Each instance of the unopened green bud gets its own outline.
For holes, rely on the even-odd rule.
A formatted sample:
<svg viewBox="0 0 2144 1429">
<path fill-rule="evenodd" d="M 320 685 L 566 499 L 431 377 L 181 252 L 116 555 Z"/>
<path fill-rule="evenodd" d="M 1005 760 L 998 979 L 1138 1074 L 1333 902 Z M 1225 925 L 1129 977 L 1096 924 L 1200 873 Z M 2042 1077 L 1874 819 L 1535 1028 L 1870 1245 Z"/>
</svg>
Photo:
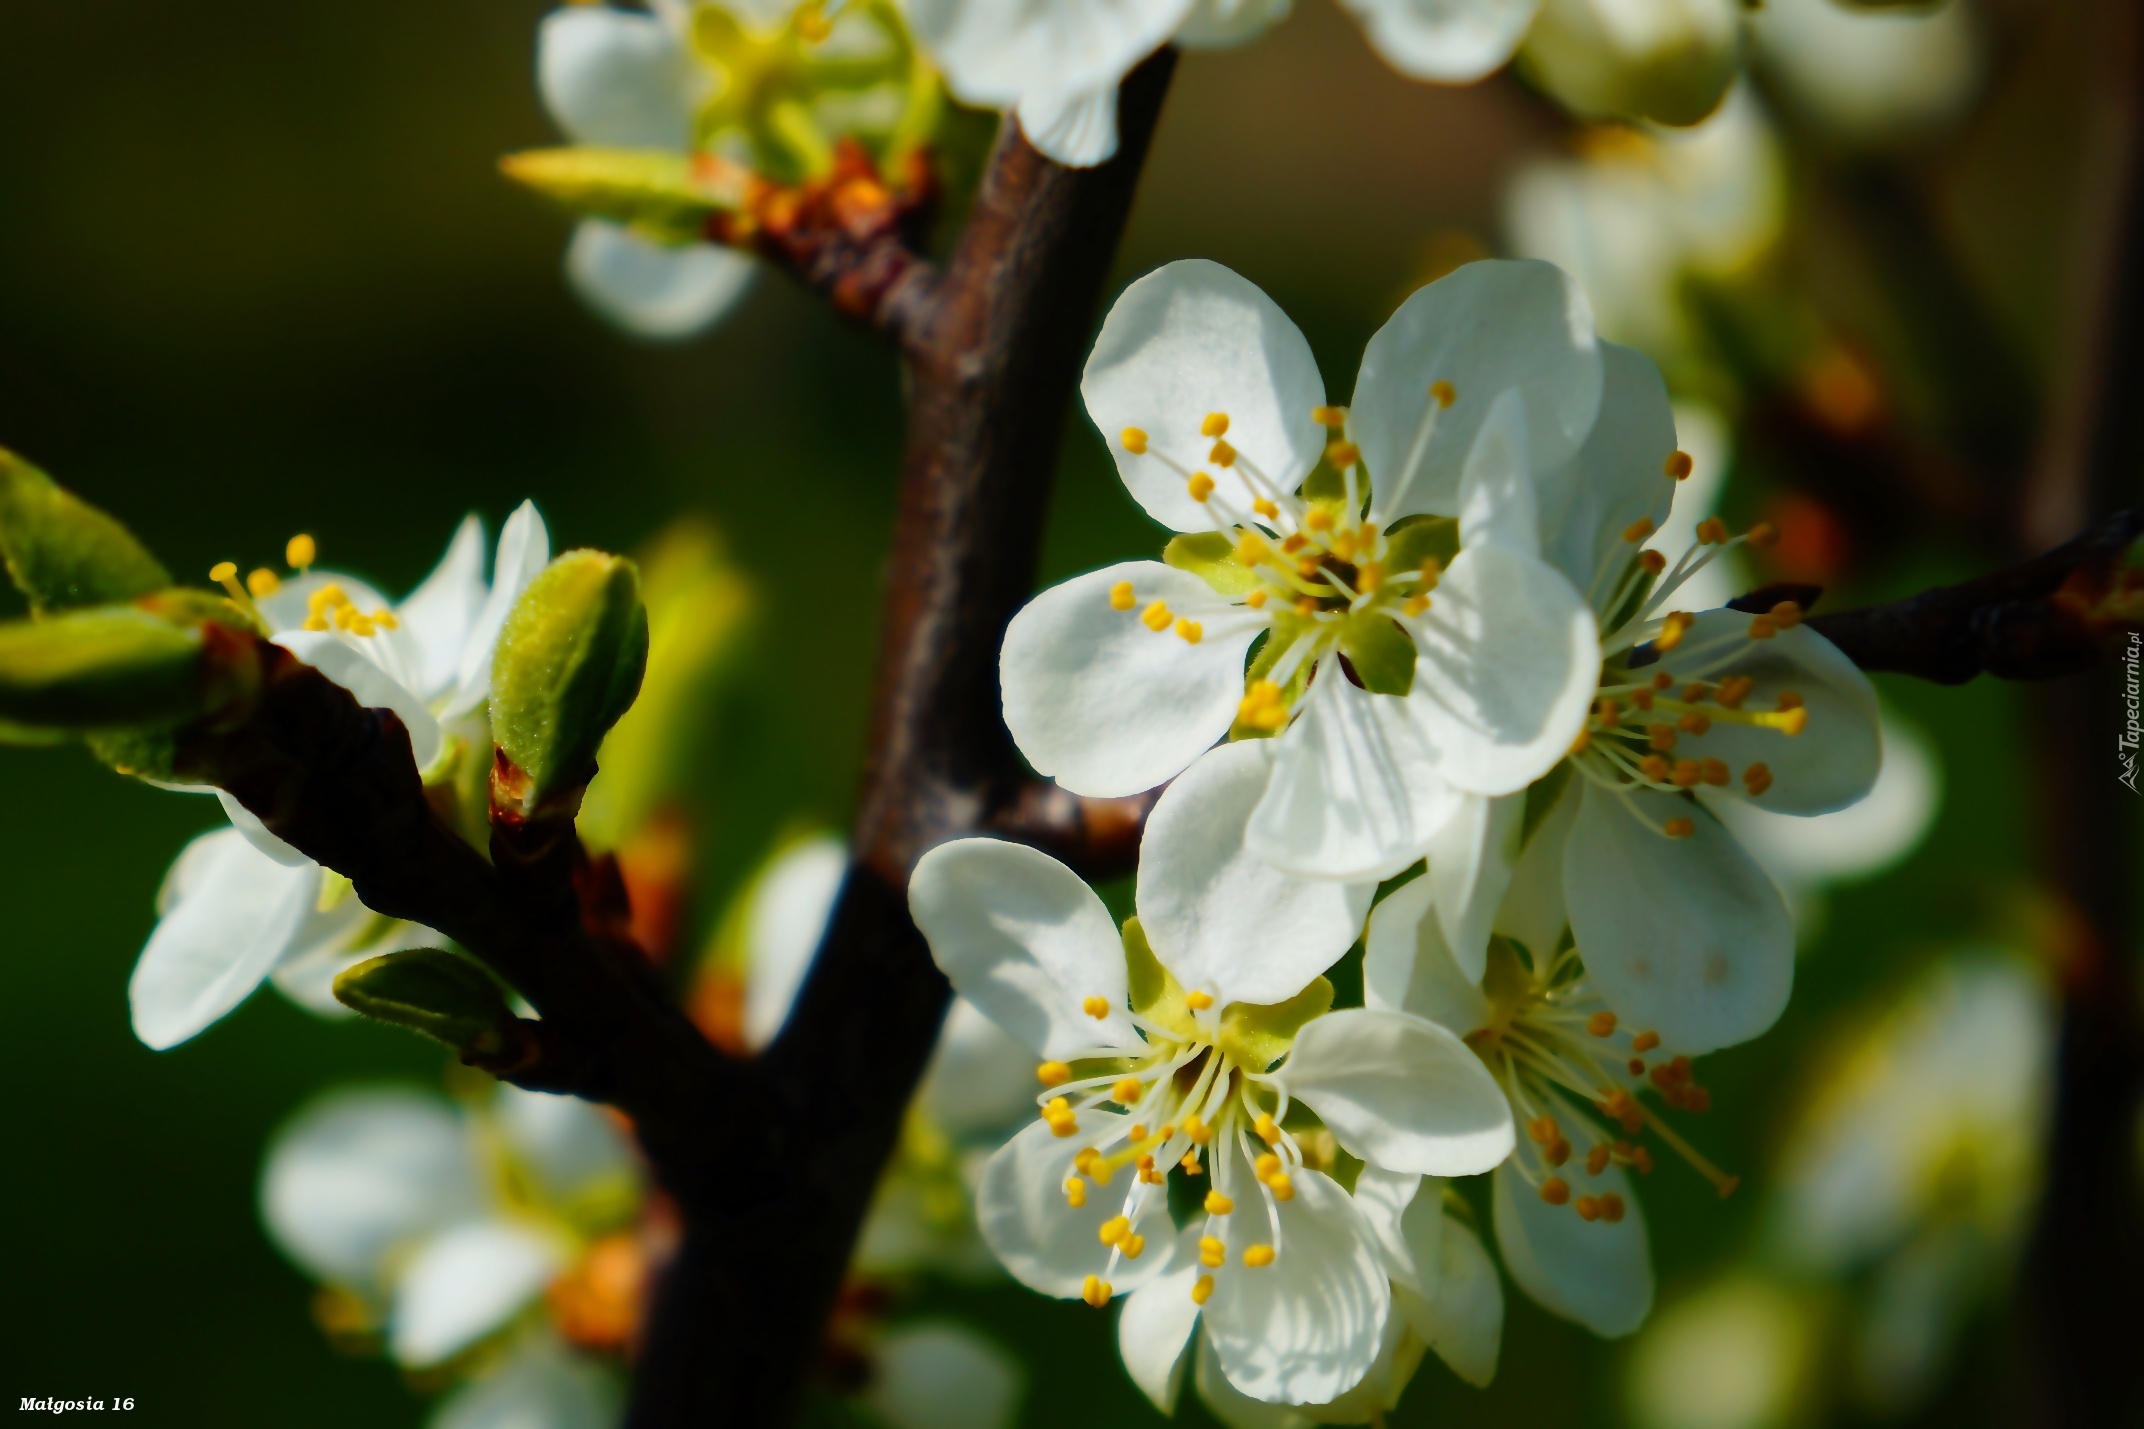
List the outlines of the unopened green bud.
<svg viewBox="0 0 2144 1429">
<path fill-rule="evenodd" d="M 42 742 L 52 735 L 166 727 L 204 717 L 244 696 L 258 681 L 258 666 L 246 639 L 210 622 L 176 622 L 137 606 L 107 606 L 0 626 L 0 721 Z"/>
<path fill-rule="evenodd" d="M 332 989 L 337 1000 L 363 1015 L 402 1026 L 441 1043 L 469 1057 L 493 1057 L 507 1046 L 517 1020 L 495 980 L 469 958 L 440 949 L 420 949 L 382 955 L 354 965 L 336 976 Z"/>
<path fill-rule="evenodd" d="M 557 557 L 525 590 L 505 622 L 494 657 L 490 711 L 494 741 L 516 772 L 506 797 L 526 815 L 557 789 L 586 782 L 603 737 L 633 703 L 646 666 L 648 634 L 637 569 L 630 560 L 591 550 L 574 550 Z"/>
<path fill-rule="evenodd" d="M 42 472 L 6 450 L 0 448 L 0 558 L 4 558 L 10 579 L 27 597 L 36 614 L 131 600 L 171 586 L 171 578 L 158 561 L 116 520 L 61 488 Z"/>
<path fill-rule="evenodd" d="M 509 178 L 557 202 L 575 214 L 612 220 L 658 242 L 687 243 L 703 239 L 709 218 L 719 212 L 740 210 L 745 204 L 745 169 L 669 152 L 567 147 L 522 152 L 501 158 L 500 167 Z"/>
</svg>

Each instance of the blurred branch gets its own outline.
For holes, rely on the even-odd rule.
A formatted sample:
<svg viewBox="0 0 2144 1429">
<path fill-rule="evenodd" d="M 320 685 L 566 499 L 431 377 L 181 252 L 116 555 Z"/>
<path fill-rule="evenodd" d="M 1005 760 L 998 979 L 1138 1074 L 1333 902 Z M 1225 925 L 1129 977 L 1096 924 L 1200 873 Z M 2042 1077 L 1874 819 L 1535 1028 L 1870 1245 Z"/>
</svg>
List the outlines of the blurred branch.
<svg viewBox="0 0 2144 1429">
<path fill-rule="evenodd" d="M 1032 779 L 1021 786 L 1013 799 L 1002 807 L 983 831 L 1037 847 L 1071 866 L 1091 883 L 1105 880 L 1133 872 L 1145 821 L 1162 792 L 1159 788 L 1124 798 L 1095 798 L 1071 794 L 1050 780 Z"/>
<path fill-rule="evenodd" d="M 2142 601 L 2119 583 L 2115 568 L 2144 531 L 2144 507 L 2115 512 L 2064 545 L 2005 570 L 1882 605 L 1811 616 L 1807 621 L 1864 669 L 1902 673 L 1944 684 L 1960 684 L 1984 673 L 2015 681 L 2047 679 L 2089 670 L 2105 658 L 2111 632 L 2136 625 Z"/>
</svg>

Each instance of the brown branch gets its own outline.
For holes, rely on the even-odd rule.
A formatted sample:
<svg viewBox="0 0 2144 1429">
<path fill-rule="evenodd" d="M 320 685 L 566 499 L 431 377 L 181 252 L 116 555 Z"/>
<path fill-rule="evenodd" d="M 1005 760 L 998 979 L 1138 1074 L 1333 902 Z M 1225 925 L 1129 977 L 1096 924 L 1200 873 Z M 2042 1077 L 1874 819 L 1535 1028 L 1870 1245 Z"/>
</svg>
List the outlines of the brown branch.
<svg viewBox="0 0 2144 1429">
<path fill-rule="evenodd" d="M 1810 616 L 1807 623 L 1828 638 L 1865 670 L 1901 673 L 1944 684 L 1964 683 L 1983 673 L 2014 680 L 2039 680 L 2083 672 L 2102 662 L 2111 633 L 2136 623 L 2113 573 L 2130 547 L 2144 534 L 2144 507 L 2114 512 L 2068 543 L 2005 570 L 1882 605 Z"/>
<path fill-rule="evenodd" d="M 1119 798 L 1099 798 L 1074 795 L 1049 780 L 1033 779 L 1021 786 L 1013 798 L 998 810 L 983 832 L 1034 846 L 1065 862 L 1089 882 L 1098 882 L 1133 872 L 1145 821 L 1162 791 L 1158 788 L 1138 795 Z"/>
</svg>

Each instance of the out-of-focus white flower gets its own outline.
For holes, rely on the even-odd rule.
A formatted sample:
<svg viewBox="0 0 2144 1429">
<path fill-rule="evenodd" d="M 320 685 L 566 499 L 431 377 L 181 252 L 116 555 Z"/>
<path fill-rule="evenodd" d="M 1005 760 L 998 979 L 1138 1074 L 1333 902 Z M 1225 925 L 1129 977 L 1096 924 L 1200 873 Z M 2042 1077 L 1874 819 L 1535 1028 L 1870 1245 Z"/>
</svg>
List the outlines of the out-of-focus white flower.
<svg viewBox="0 0 2144 1429">
<path fill-rule="evenodd" d="M 1585 117 L 1632 117 L 1680 125 L 1693 124 L 1711 113 L 1735 76 L 1741 62 L 1743 18 L 1741 0 L 1546 0 L 1520 54 L 1521 67 L 1569 109 Z"/>
<path fill-rule="evenodd" d="M 498 633 L 519 594 L 549 560 L 549 534 L 532 504 L 522 503 L 500 534 L 492 581 L 486 584 L 483 527 L 473 514 L 462 523 L 439 566 L 404 600 L 395 605 L 356 577 L 312 570 L 313 538 L 295 537 L 289 553 L 301 573 L 286 582 L 261 569 L 242 591 L 229 568 L 217 568 L 236 597 L 251 603 L 273 639 L 366 705 L 393 711 L 409 734 L 413 757 L 429 783 L 448 791 L 472 772 L 489 771 L 490 751 L 484 708 Z M 347 880 L 324 869 L 267 830 L 258 818 L 226 793 L 215 791 L 233 827 L 194 839 L 175 862 L 158 897 L 159 920 L 128 983 L 134 1030 L 143 1043 L 160 1051 L 187 1040 L 231 1011 L 266 977 L 299 1003 L 328 1016 L 344 1013 L 330 993 L 335 974 L 365 957 L 446 940 L 434 931 L 379 916 L 362 905 Z"/>
<path fill-rule="evenodd" d="M 974 1330 L 952 1321 L 909 1321 L 888 1331 L 871 1346 L 872 1376 L 860 1398 L 862 1405 L 891 1429 L 1004 1429 L 1015 1422 L 1025 1376 L 1007 1353 Z"/>
<path fill-rule="evenodd" d="M 611 1429 L 621 1421 L 622 1397 L 615 1375 L 545 1330 L 533 1330 L 518 1338 L 510 1352 L 497 1364 L 480 1371 L 470 1382 L 447 1397 L 430 1419 L 430 1429 Z"/>
<path fill-rule="evenodd" d="M 1331 986 L 1318 975 L 1352 943 L 1372 889 L 1284 875 L 1248 853 L 1245 830 L 1267 776 L 1268 748 L 1257 742 L 1217 748 L 1180 776 L 1154 807 L 1141 847 L 1137 920 L 1120 935 L 1098 897 L 1064 866 L 1037 851 L 988 839 L 955 840 L 924 856 L 910 884 L 911 911 L 956 989 L 1036 1053 L 1041 1116 L 990 1159 L 977 1205 L 984 1238 L 1014 1276 L 1040 1292 L 1104 1306 L 1121 1287 L 1141 1331 L 1121 1339 L 1133 1377 L 1146 1387 L 1175 1383 L 1197 1332 L 1238 1392 L 1266 1404 L 1321 1404 L 1351 1391 L 1373 1369 L 1388 1336 L 1393 1274 L 1371 1218 L 1326 1170 L 1335 1158 L 1283 1124 L 1296 1101 L 1317 1114 L 1336 1147 L 1412 1193 L 1421 1177 L 1476 1173 L 1504 1159 L 1513 1141 L 1508 1110 L 1481 1063 L 1451 1034 L 1407 1013 L 1365 1009 L 1330 1012 Z M 1171 1175 L 1209 1176 L 1202 1216 L 1175 1230 L 1166 1210 Z M 1166 1238 L 1146 1256 L 1148 1232 Z"/>
<path fill-rule="evenodd" d="M 1518 253 L 1554 262 L 1572 274 L 1589 295 L 1601 335 L 1670 362 L 1691 340 L 1681 289 L 1688 278 L 1728 280 L 1743 272 L 1775 244 L 1785 215 L 1786 185 L 1779 147 L 1760 104 L 1748 85 L 1738 85 L 1715 114 L 1691 128 L 1600 126 L 1583 135 L 1577 157 L 1532 160 L 1510 179 L 1504 198 L 1505 227 Z"/>
<path fill-rule="evenodd" d="M 1758 61 L 1774 78 L 1790 104 L 1822 130 L 1843 142 L 1872 145 L 1909 141 L 1937 130 L 1959 116 L 1977 92 L 1987 61 L 1975 0 L 1864 9 L 1828 0 L 1769 0 L 1752 18 Z"/>
<path fill-rule="evenodd" d="M 1782 1429 L 1793 1421 L 1811 1371 L 1814 1327 L 1808 1307 L 1796 1294 L 1764 1276 L 1743 1271 L 1681 1299 L 1661 1311 L 1636 1345 L 1629 1369 L 1626 1403 L 1637 1429 Z"/>
<path fill-rule="evenodd" d="M 1957 1327 L 1968 1310 L 2008 1270 L 2037 1195 L 2046 1126 L 2054 1026 L 2051 1001 L 2041 977 L 2011 955 L 1985 952 L 1952 957 L 1921 978 L 1895 1007 L 1857 1039 L 1820 1089 L 1781 1158 L 1774 1230 L 1782 1264 L 1819 1277 L 1868 1268 L 1870 1279 L 1855 1316 L 1852 1360 L 1856 1386 L 1865 1403 L 1887 1412 L 1910 1406 L 1938 1381 Z"/>
<path fill-rule="evenodd" d="M 575 1100 L 500 1085 L 488 1102 L 458 1109 L 431 1095 L 397 1089 L 345 1091 L 329 1095 L 299 1114 L 272 1144 L 261 1182 L 262 1215 L 273 1238 L 289 1257 L 341 1295 L 348 1323 L 381 1329 L 392 1357 L 413 1369 L 439 1365 L 507 1329 L 555 1282 L 573 1275 L 638 1208 L 642 1175 L 630 1148 L 597 1108 Z"/>
</svg>

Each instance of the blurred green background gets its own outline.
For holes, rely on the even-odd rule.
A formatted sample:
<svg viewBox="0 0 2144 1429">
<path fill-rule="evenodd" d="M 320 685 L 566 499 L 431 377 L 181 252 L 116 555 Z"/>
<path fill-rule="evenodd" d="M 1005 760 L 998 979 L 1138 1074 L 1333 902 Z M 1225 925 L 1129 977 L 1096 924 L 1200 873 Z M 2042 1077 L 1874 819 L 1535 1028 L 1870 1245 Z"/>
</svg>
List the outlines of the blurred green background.
<svg viewBox="0 0 2144 1429">
<path fill-rule="evenodd" d="M 739 318 L 690 346 L 651 349 L 616 336 L 577 306 L 558 276 L 566 222 L 496 176 L 499 153 L 552 141 L 532 83 L 534 0 L 391 0 L 356 10 L 232 0 L 183 5 L 13 2 L 0 7 L 0 439 L 131 523 L 182 573 L 269 561 L 299 529 L 318 536 L 325 562 L 403 590 L 430 567 L 465 509 L 496 521 L 524 495 L 540 503 L 558 544 L 631 548 L 681 511 L 713 516 L 760 597 L 754 640 L 692 779 L 704 823 L 702 919 L 777 828 L 800 816 L 839 825 L 858 765 L 899 439 L 897 374 L 883 350 L 777 280 L 763 282 Z M 164 868 L 185 839 L 220 822 L 213 805 L 120 781 L 74 751 L 0 751 L 0 1057 L 14 1109 L 5 1208 L 14 1247 L 6 1395 L 127 1396 L 156 1424 L 414 1425 L 425 1410 L 385 1363 L 339 1357 L 308 1319 L 309 1286 L 264 1240 L 253 1204 L 260 1154 L 272 1128 L 318 1088 L 355 1076 L 435 1077 L 439 1062 L 413 1039 L 377 1027 L 321 1024 L 269 993 L 176 1052 L 151 1054 L 130 1036 L 124 989 Z M 1551 143 L 1558 121 L 1510 84 L 1456 92 L 1407 84 L 1382 68 L 1331 6 L 1314 2 L 1248 53 L 1185 62 L 1121 259 L 1120 281 L 1174 256 L 1209 255 L 1261 282 L 1304 326 L 1339 397 L 1365 340 L 1421 272 L 1430 235 L 1455 228 L 1493 239 L 1500 178 L 1514 154 Z M 1985 683 L 1953 692 L 1885 681 L 1885 694 L 1932 736 L 1948 775 L 1944 816 L 1920 852 L 1892 876 L 1838 894 L 1779 1031 L 1707 1063 L 1718 1109 L 1697 1131 L 1707 1152 L 1761 1184 L 1772 1133 L 1839 1010 L 1867 988 L 1895 985 L 1944 942 L 2012 921 L 2026 855 L 2013 692 Z M 1621 1349 L 1550 1318 L 1513 1292 L 1500 1379 L 1483 1394 L 1427 1363 L 1395 1424 L 1616 1424 Z M 1152 1418 L 1114 1362 L 1104 1318 L 1015 1291 L 937 1289 L 919 1303 L 973 1313 L 1028 1359 L 1028 1424 L 1136 1423 Z M 1125 497 L 1082 419 L 1068 438 L 1044 577 L 1152 548 L 1157 534 Z M 1701 1180 L 1669 1164 L 1645 1188 L 1664 1300 L 1747 1241 L 1755 1196 L 1720 1205 Z M 2022 349 L 2044 353 L 2050 219 L 2004 205 L 1981 265 Z M 1924 1422 L 2006 1423 L 2021 1391 L 2013 1338 L 1997 1312 L 1976 1323 L 1957 1377 Z M 1971 567 L 1971 553 L 1905 530 L 1883 565 L 1851 570 L 1847 599 L 1880 595 Z M 2044 94 L 2029 123 L 2058 135 L 2076 106 Z"/>
</svg>

